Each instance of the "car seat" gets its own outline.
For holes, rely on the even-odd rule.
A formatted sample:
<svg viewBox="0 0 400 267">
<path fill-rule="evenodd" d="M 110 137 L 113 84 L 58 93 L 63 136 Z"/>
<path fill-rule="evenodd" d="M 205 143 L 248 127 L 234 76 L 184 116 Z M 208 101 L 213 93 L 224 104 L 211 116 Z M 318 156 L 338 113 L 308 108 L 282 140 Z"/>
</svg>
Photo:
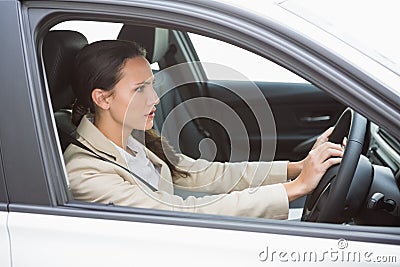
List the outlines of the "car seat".
<svg viewBox="0 0 400 267">
<path fill-rule="evenodd" d="M 51 100 L 62 149 L 63 152 L 70 143 L 61 136 L 61 131 L 74 136 L 76 127 L 71 120 L 71 110 L 75 97 L 71 87 L 72 75 L 72 71 L 75 57 L 78 51 L 88 44 L 86 37 L 82 34 L 76 31 L 60 30 L 48 31 L 43 42 L 43 58 Z"/>
</svg>

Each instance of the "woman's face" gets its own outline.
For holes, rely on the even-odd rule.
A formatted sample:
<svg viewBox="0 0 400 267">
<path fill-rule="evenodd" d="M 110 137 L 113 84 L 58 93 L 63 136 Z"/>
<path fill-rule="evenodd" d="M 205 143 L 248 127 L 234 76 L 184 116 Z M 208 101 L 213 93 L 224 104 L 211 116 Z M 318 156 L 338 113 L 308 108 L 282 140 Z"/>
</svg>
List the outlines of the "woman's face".
<svg viewBox="0 0 400 267">
<path fill-rule="evenodd" d="M 116 84 L 110 97 L 110 102 L 109 111 L 112 119 L 124 128 L 142 130 L 150 130 L 153 126 L 153 120 L 155 113 L 155 105 L 159 104 L 159 99 L 153 87 L 154 77 L 149 64 L 145 58 L 140 56 L 126 60 L 125 64 L 121 72 L 121 80 Z"/>
</svg>

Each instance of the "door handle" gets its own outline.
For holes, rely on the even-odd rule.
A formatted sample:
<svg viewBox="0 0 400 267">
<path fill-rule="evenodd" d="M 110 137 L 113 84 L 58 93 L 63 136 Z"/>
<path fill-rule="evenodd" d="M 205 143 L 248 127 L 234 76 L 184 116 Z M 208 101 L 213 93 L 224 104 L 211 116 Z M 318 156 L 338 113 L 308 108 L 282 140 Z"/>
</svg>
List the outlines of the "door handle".
<svg viewBox="0 0 400 267">
<path fill-rule="evenodd" d="M 328 121 L 332 118 L 330 117 L 332 116 L 326 115 L 322 116 L 306 116 L 301 118 L 301 121 L 308 122 L 315 122 Z"/>
</svg>

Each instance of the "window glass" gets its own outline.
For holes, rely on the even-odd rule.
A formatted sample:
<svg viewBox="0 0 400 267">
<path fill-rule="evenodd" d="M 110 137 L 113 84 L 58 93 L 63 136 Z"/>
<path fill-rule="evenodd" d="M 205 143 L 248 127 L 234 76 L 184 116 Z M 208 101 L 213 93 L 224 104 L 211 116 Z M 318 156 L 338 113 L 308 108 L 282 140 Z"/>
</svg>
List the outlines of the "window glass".
<svg viewBox="0 0 400 267">
<path fill-rule="evenodd" d="M 77 31 L 83 34 L 87 39 L 89 43 L 101 40 L 108 39 L 117 39 L 119 32 L 123 25 L 122 23 L 99 22 L 97 21 L 78 21 L 72 20 L 74 21 L 66 21 L 61 23 L 54 26 L 51 30 L 70 30 Z"/>
<path fill-rule="evenodd" d="M 119 33 L 123 25 L 122 23 L 105 22 L 93 21 L 86 21 L 73 20 L 69 21 L 65 21 L 56 25 L 49 30 L 71 30 L 79 32 L 83 34 L 87 39 L 89 44 L 101 40 L 112 40 L 117 39 Z M 160 70 L 158 63 L 159 62 L 155 62 L 150 65 L 153 70 Z"/>
<path fill-rule="evenodd" d="M 230 75 L 224 72 L 210 71 L 212 70 L 207 68 L 207 64 L 203 64 L 208 79 L 213 80 L 243 80 L 243 74 L 248 80 L 257 81 L 279 82 L 300 83 L 308 83 L 307 81 L 278 65 L 260 56 L 243 49 L 227 43 L 211 38 L 191 33 L 189 35 L 200 61 L 210 63 L 218 63 L 229 67 L 241 73 L 242 75 Z"/>
</svg>

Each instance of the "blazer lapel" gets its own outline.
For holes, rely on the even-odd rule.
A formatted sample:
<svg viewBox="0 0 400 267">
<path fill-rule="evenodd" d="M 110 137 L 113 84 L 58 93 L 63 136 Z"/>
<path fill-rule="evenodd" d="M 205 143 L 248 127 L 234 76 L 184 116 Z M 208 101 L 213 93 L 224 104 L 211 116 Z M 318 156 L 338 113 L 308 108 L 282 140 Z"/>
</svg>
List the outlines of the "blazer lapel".
<svg viewBox="0 0 400 267">
<path fill-rule="evenodd" d="M 77 130 L 78 134 L 90 144 L 92 148 L 116 161 L 119 164 L 125 167 L 125 168 L 129 168 L 125 159 L 113 144 L 96 128 L 86 115 L 82 119 L 82 121 L 79 126 Z M 158 186 L 159 190 L 167 192 L 171 194 L 174 192 L 171 174 L 169 169 L 165 162 L 164 162 L 151 151 L 145 147 L 145 151 L 147 156 L 151 162 L 155 165 L 155 167 L 160 169 L 160 178 Z M 129 173 L 129 177 L 131 176 Z"/>
<path fill-rule="evenodd" d="M 82 121 L 79 125 L 77 129 L 77 133 L 91 145 L 94 149 L 103 154 L 110 157 L 114 160 L 119 164 L 127 168 L 128 167 L 126 161 L 116 148 L 114 144 L 110 143 L 112 142 L 106 138 L 88 118 L 89 115 L 85 115 L 82 119 Z"/>
</svg>

